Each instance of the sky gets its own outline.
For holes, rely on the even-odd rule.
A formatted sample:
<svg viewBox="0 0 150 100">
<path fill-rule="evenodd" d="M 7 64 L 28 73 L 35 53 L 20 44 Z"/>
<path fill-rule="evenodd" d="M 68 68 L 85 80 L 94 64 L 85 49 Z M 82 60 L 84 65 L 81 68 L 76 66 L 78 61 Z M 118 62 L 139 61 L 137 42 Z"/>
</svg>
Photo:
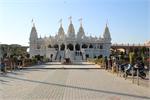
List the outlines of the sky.
<svg viewBox="0 0 150 100">
<path fill-rule="evenodd" d="M 67 33 L 69 22 L 68 16 L 72 16 L 72 21 L 74 25 L 76 34 L 77 33 L 80 25 L 79 19 L 81 18 L 83 19 L 82 23 L 84 28 L 85 34 L 89 36 L 93 36 L 102 37 L 106 24 L 107 22 L 111 35 L 112 39 L 112 43 L 134 43 L 136 44 L 143 43 L 148 40 L 150 40 L 150 19 L 149 21 L 150 15 L 150 0 L 0 0 L 0 44 L 6 43 L 7 44 L 12 44 L 29 45 L 29 38 L 32 26 L 33 26 L 31 20 L 33 19 L 39 36 L 43 37 L 48 36 L 54 36 L 58 31 L 60 25 L 59 20 L 62 19 L 62 22 L 65 33 Z"/>
</svg>

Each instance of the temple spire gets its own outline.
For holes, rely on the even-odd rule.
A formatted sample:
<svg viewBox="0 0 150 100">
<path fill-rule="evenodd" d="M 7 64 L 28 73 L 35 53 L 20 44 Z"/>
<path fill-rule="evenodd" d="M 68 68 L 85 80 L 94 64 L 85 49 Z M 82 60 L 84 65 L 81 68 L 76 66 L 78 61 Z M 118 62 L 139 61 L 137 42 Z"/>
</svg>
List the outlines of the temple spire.
<svg viewBox="0 0 150 100">
<path fill-rule="evenodd" d="M 77 34 L 77 38 L 80 39 L 82 39 L 85 35 L 84 28 L 83 30 L 82 23 L 82 18 L 81 18 L 77 21 L 80 21 L 80 25 L 79 30 Z"/>
<path fill-rule="evenodd" d="M 68 19 L 70 20 L 70 23 L 68 28 L 68 32 L 67 33 L 68 37 L 73 38 L 75 38 L 75 31 L 74 27 L 72 23 L 72 19 L 71 15 Z"/>
<path fill-rule="evenodd" d="M 111 36 L 109 31 L 108 22 L 106 24 L 105 30 L 104 28 L 103 38 L 105 38 L 107 40 L 111 41 Z"/>
<path fill-rule="evenodd" d="M 60 26 L 60 28 L 58 30 L 58 35 L 61 40 L 64 36 L 65 35 L 64 30 L 62 26 L 62 19 L 59 20 Z"/>
</svg>

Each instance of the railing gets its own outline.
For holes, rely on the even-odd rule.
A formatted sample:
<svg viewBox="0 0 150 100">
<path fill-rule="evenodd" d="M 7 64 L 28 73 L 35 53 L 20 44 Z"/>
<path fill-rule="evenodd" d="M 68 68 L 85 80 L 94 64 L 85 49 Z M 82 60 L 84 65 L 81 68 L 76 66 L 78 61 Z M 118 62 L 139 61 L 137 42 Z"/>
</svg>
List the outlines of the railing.
<svg viewBox="0 0 150 100">
<path fill-rule="evenodd" d="M 135 84 L 140 85 L 140 79 L 141 81 L 145 79 L 141 78 L 140 78 L 139 74 L 140 76 L 139 72 L 140 73 L 138 68 L 135 70 L 133 66 L 132 67 L 130 71 L 131 71 L 131 75 L 130 76 L 132 77 L 128 78 L 130 77 L 126 77 L 128 76 L 127 71 L 127 67 L 124 67 L 124 71 L 120 68 L 122 67 L 117 64 L 114 65 L 110 68 L 108 68 L 106 69 L 106 66 L 104 66 L 106 70 L 108 70 L 108 72 L 116 73 L 117 76 L 122 77 L 126 80 L 129 78 L 130 80 L 131 78 L 132 83 Z M 109 64 L 108 67 L 110 66 Z M 142 84 L 142 83 L 141 82 L 141 84 Z"/>
<path fill-rule="evenodd" d="M 121 43 L 123 44 L 113 44 L 110 46 L 148 46 L 148 45 L 144 43 L 145 44 L 125 44 Z"/>
</svg>

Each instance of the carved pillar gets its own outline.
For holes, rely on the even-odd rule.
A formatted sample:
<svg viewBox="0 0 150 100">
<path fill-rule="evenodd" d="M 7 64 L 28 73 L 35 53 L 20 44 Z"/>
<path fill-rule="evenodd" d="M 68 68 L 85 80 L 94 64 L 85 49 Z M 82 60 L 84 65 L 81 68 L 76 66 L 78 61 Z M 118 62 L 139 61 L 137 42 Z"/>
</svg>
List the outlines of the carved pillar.
<svg viewBox="0 0 150 100">
<path fill-rule="evenodd" d="M 80 45 L 80 52 L 82 48 L 82 42 Z"/>
<path fill-rule="evenodd" d="M 95 49 L 99 48 L 98 47 L 97 43 L 95 43 Z"/>
<path fill-rule="evenodd" d="M 74 47 L 73 49 L 75 52 L 75 44 L 74 42 L 73 47 Z"/>
<path fill-rule="evenodd" d="M 88 50 L 90 45 L 90 44 L 86 44 L 88 45 Z"/>
<path fill-rule="evenodd" d="M 67 43 L 65 43 L 65 52 L 67 49 Z"/>
<path fill-rule="evenodd" d="M 58 44 L 59 52 L 61 49 L 61 48 L 60 44 Z"/>
</svg>

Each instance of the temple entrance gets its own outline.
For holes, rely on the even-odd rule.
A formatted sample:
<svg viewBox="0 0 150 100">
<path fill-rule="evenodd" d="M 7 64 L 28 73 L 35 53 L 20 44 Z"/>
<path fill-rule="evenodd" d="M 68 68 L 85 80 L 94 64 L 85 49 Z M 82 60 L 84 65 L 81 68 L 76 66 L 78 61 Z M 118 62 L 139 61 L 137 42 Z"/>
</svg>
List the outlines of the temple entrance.
<svg viewBox="0 0 150 100">
<path fill-rule="evenodd" d="M 89 48 L 93 48 L 93 45 L 91 44 L 90 43 Z"/>
<path fill-rule="evenodd" d="M 65 49 L 65 45 L 63 43 L 60 48 L 62 49 L 60 50 L 64 50 Z"/>
<path fill-rule="evenodd" d="M 71 50 L 72 52 L 74 48 L 72 44 L 68 44 L 67 47 L 67 49 Z"/>
<path fill-rule="evenodd" d="M 78 52 L 80 50 L 80 46 L 81 45 L 77 44 L 76 43 L 75 48 Z"/>
</svg>

